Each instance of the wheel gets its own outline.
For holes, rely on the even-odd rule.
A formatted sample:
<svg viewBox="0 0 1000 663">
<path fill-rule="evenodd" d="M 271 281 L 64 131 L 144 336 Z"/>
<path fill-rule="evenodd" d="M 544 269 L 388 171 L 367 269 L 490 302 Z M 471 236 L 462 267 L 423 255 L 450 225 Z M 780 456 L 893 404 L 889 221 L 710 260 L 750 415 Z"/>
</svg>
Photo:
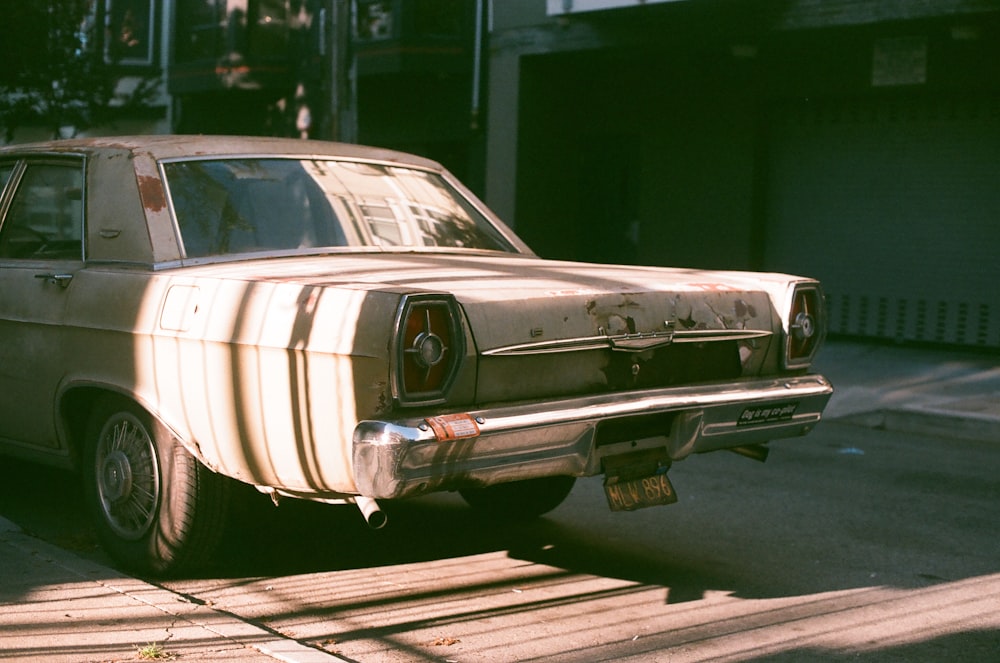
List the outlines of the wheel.
<svg viewBox="0 0 1000 663">
<path fill-rule="evenodd" d="M 459 493 L 467 503 L 475 509 L 492 518 L 514 520 L 526 520 L 538 517 L 556 508 L 567 498 L 575 483 L 575 477 L 567 476 L 554 476 L 512 482 L 476 488 L 461 489 Z"/>
<path fill-rule="evenodd" d="M 111 556 L 129 570 L 158 575 L 168 575 L 190 570 L 208 561 L 220 542 L 229 503 L 229 484 L 227 479 L 210 471 L 186 451 L 161 424 L 135 403 L 120 397 L 106 397 L 99 402 L 89 417 L 83 455 L 83 485 L 87 507 L 93 518 L 99 540 Z"/>
</svg>

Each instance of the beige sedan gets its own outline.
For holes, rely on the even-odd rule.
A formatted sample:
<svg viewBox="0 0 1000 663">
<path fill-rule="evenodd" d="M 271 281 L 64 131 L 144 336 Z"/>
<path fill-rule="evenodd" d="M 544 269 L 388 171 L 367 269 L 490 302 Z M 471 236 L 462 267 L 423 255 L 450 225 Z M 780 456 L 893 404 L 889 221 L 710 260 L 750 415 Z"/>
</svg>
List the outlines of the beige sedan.
<svg viewBox="0 0 1000 663">
<path fill-rule="evenodd" d="M 676 501 L 666 470 L 690 454 L 727 449 L 763 460 L 770 439 L 806 434 L 819 420 L 833 388 L 808 368 L 824 337 L 823 294 L 816 280 L 785 275 L 630 267 L 547 261 L 538 257 L 440 165 L 413 156 L 350 145 L 266 138 L 149 136 L 66 141 L 0 148 L 0 452 L 79 469 L 102 544 L 124 567 L 142 572 L 179 573 L 206 559 L 218 542 L 234 482 L 244 482 L 272 496 L 357 504 L 373 527 L 385 523 L 377 501 L 456 490 L 474 507 L 499 517 L 533 517 L 551 510 L 567 496 L 576 477 L 603 475 L 610 509 L 625 510 Z"/>
</svg>

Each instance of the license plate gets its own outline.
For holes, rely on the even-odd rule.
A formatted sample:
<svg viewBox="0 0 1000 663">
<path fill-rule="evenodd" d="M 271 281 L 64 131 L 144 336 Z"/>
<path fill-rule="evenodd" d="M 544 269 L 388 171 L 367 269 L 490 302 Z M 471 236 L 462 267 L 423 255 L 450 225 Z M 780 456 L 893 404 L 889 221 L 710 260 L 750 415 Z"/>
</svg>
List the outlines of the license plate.
<svg viewBox="0 0 1000 663">
<path fill-rule="evenodd" d="M 677 502 L 677 496 L 665 472 L 648 476 L 625 479 L 617 477 L 606 477 L 604 485 L 607 500 L 612 511 L 630 511 L 646 507 L 669 504 Z"/>
</svg>

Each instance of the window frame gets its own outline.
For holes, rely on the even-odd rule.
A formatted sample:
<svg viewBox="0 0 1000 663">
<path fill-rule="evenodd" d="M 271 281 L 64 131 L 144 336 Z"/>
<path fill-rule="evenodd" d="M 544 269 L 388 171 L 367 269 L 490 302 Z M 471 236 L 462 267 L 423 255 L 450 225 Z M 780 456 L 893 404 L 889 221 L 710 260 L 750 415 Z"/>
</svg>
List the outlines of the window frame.
<svg viewBox="0 0 1000 663">
<path fill-rule="evenodd" d="M 102 46 L 105 62 L 130 68 L 145 67 L 153 67 L 157 65 L 159 30 L 158 10 L 159 6 L 158 0 L 105 0 L 99 10 L 97 5 L 94 6 L 95 19 L 101 22 L 104 42 Z M 147 5 L 140 18 L 145 24 L 140 36 L 146 42 L 145 53 L 140 54 L 130 53 L 119 53 L 113 45 L 114 35 L 120 35 L 124 25 L 116 19 L 123 18 L 124 12 L 130 10 L 132 1 Z"/>
<path fill-rule="evenodd" d="M 15 200 L 21 192 L 26 174 L 32 168 L 52 166 L 75 169 L 79 175 L 80 201 L 79 217 L 76 221 L 79 225 L 79 254 L 72 256 L 56 255 L 52 256 L 34 255 L 25 257 L 5 256 L 0 255 L 0 261 L 24 263 L 33 262 L 85 262 L 87 251 L 87 205 L 86 182 L 86 158 L 82 155 L 31 155 L 17 157 L 3 164 L 14 163 L 12 170 L 0 193 L 0 241 L 8 225 Z"/>
</svg>

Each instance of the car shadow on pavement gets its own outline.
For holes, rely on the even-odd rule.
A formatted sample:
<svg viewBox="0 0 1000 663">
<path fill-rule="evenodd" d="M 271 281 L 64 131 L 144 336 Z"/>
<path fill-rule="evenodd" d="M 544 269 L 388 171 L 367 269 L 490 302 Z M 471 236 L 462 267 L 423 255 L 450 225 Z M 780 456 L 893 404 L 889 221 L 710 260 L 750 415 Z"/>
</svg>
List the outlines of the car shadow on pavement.
<svg viewBox="0 0 1000 663">
<path fill-rule="evenodd" d="M 605 536 L 559 510 L 529 524 L 485 522 L 454 495 L 440 495 L 384 505 L 391 523 L 383 530 L 371 531 L 353 506 L 329 506 L 289 500 L 275 508 L 264 495 L 248 492 L 242 494 L 219 556 L 210 561 L 202 575 L 206 578 L 250 580 L 289 577 L 290 587 L 324 594 L 338 584 L 315 576 L 324 572 L 408 569 L 413 564 L 454 560 L 456 570 L 476 556 L 499 560 L 506 558 L 537 568 L 530 577 L 517 573 L 482 574 L 476 586 L 463 586 L 461 591 L 499 593 L 540 588 L 582 576 L 625 581 L 606 590 L 614 595 L 662 588 L 663 606 L 696 601 L 717 592 L 745 598 L 800 597 L 816 604 L 806 619 L 820 620 L 837 601 L 853 601 L 844 612 L 866 613 L 865 595 L 823 596 L 824 591 L 850 588 L 818 579 L 811 588 L 752 579 L 748 566 L 719 563 L 710 553 L 698 559 L 688 550 L 661 552 L 634 546 L 634 539 Z M 76 475 L 10 460 L 0 465 L 0 514 L 21 525 L 25 532 L 102 563 L 112 565 L 96 543 L 80 502 Z M 755 658 L 751 652 L 741 660 L 793 661 L 806 660 L 837 662 L 847 660 L 912 661 L 946 660 L 959 651 L 965 660 L 992 660 L 1000 643 L 1000 632 L 970 625 L 959 632 L 912 635 L 891 646 L 871 643 L 871 650 L 790 644 L 790 649 Z M 334 593 L 316 605 L 305 602 L 297 609 L 336 628 L 336 616 L 346 609 L 370 608 L 391 610 L 395 603 L 432 602 L 449 596 L 450 589 L 426 584 L 389 593 L 337 598 Z M 421 627 L 405 620 L 381 625 L 359 623 L 357 631 L 336 632 L 338 642 L 378 639 L 404 639 L 408 629 Z M 542 611 L 565 600 L 599 603 L 607 593 L 576 593 L 557 595 L 525 604 L 524 609 Z M 678 646 L 669 629 L 659 634 L 651 633 L 643 640 L 651 653 Z M 803 618 L 796 600 L 786 614 L 780 607 L 774 610 L 772 629 Z M 675 537 L 691 534 L 683 517 L 674 519 Z M 927 585 L 949 586 L 945 579 L 927 579 Z M 714 628 L 709 621 L 697 633 Z M 877 597 L 871 605 L 881 611 Z M 874 592 L 881 597 L 889 588 Z M 622 646 L 609 641 L 608 648 Z"/>
<path fill-rule="evenodd" d="M 865 585 L 838 581 L 805 567 L 817 563 L 780 544 L 768 554 L 784 555 L 782 563 L 800 566 L 761 577 L 749 559 L 720 552 L 707 543 L 726 533 L 726 523 L 709 524 L 696 502 L 665 520 L 656 519 L 657 526 L 670 527 L 669 542 L 659 547 L 646 546 L 629 532 L 650 522 L 622 523 L 618 537 L 588 526 L 585 519 L 560 510 L 531 522 L 497 522 L 481 518 L 456 495 L 442 494 L 383 504 L 389 522 L 383 530 L 370 530 L 357 508 L 351 505 L 330 505 L 287 499 L 275 506 L 268 497 L 247 486 L 239 485 L 233 511 L 220 551 L 189 579 L 267 577 L 381 568 L 494 553 L 568 573 L 621 580 L 643 586 L 664 588 L 667 605 L 697 600 L 713 590 L 744 598 L 771 598 L 850 589 Z M 6 458 L 0 466 L 0 514 L 19 525 L 25 532 L 99 563 L 117 566 L 99 546 L 82 504 L 77 474 Z M 917 589 L 950 580 L 923 575 L 910 583 Z M 599 506 L 586 502 L 583 510 Z M 786 522 L 793 530 L 804 526 Z"/>
<path fill-rule="evenodd" d="M 734 579 L 707 561 L 704 565 L 693 564 L 603 540 L 600 533 L 562 522 L 557 513 L 524 523 L 483 519 L 456 495 L 442 494 L 382 505 L 389 519 L 384 529 L 371 530 L 353 506 L 333 506 L 288 500 L 275 507 L 266 496 L 244 494 L 231 524 L 218 559 L 204 569 L 204 577 L 228 578 L 271 576 L 364 569 L 451 559 L 496 552 L 504 553 L 510 558 L 554 568 L 562 572 L 618 579 L 641 585 L 665 587 L 669 604 L 700 599 L 707 590 L 743 591 L 732 584 Z"/>
<path fill-rule="evenodd" d="M 268 497 L 247 486 L 237 486 L 234 507 L 221 548 L 214 559 L 207 560 L 195 577 L 228 579 L 252 576 L 278 576 L 371 568 L 454 558 L 491 552 L 506 552 L 510 557 L 566 570 L 670 588 L 670 602 L 699 598 L 706 588 L 736 590 L 718 571 L 686 567 L 664 559 L 601 543 L 599 536 L 562 524 L 557 514 L 526 523 L 489 521 L 481 518 L 455 495 L 440 495 L 383 504 L 390 523 L 382 530 L 371 530 L 353 505 L 328 505 L 288 499 L 275 506 Z M 113 567 L 117 566 L 101 548 L 82 503 L 79 477 L 75 473 L 6 458 L 0 466 L 0 513 L 29 534 L 96 562 Z"/>
</svg>

